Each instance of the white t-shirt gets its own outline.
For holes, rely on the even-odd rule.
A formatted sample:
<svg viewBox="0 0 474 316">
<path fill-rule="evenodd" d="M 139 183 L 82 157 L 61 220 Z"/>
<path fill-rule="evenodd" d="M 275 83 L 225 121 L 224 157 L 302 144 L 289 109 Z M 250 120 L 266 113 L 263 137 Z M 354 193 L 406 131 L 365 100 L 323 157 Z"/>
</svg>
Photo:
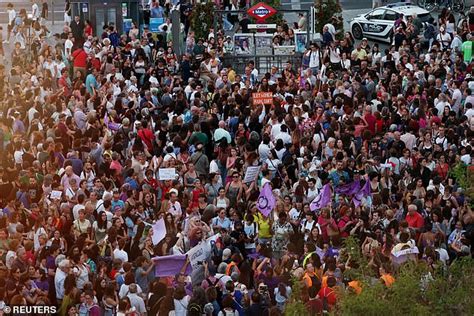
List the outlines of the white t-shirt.
<svg viewBox="0 0 474 316">
<path fill-rule="evenodd" d="M 18 150 L 14 152 L 14 159 L 16 164 L 22 164 L 22 162 L 23 150 Z"/>
<path fill-rule="evenodd" d="M 8 11 L 9 23 L 10 24 L 12 24 L 13 20 L 14 21 L 16 17 L 16 11 L 13 9 L 9 10 L 6 11 Z"/>
<path fill-rule="evenodd" d="M 276 123 L 276 124 L 272 126 L 271 133 L 272 140 L 273 139 L 275 139 L 276 135 L 280 133 L 281 131 L 281 125 L 283 124 L 279 123 Z"/>
<path fill-rule="evenodd" d="M 56 61 L 52 64 L 55 66 L 56 66 L 56 77 L 58 80 L 61 76 L 61 72 L 66 66 L 63 61 Z"/>
<path fill-rule="evenodd" d="M 187 313 L 187 308 L 190 298 L 187 294 L 185 297 L 184 297 L 180 300 L 174 299 L 174 305 L 175 315 L 186 315 Z"/>
<path fill-rule="evenodd" d="M 438 248 L 434 251 L 438 252 L 440 260 L 441 261 L 446 265 L 449 260 L 449 256 L 447 250 L 443 248 Z"/>
<path fill-rule="evenodd" d="M 279 139 L 282 139 L 283 143 L 286 144 L 291 144 L 292 142 L 291 136 L 287 133 L 285 132 L 281 132 L 277 134 L 274 139 L 275 139 L 275 141 Z"/>
<path fill-rule="evenodd" d="M 460 89 L 456 88 L 453 92 L 452 99 L 454 102 L 454 104 L 452 106 L 453 112 L 454 110 L 457 114 L 458 112 L 461 104 L 462 98 L 462 93 Z"/>
<path fill-rule="evenodd" d="M 468 109 L 465 113 L 465 114 L 468 119 L 469 122 L 473 116 L 474 118 L 474 109 L 470 108 L 472 109 Z"/>
<path fill-rule="evenodd" d="M 170 204 L 169 213 L 171 213 L 176 219 L 181 217 L 182 215 L 182 211 L 180 203 L 177 201 L 173 203 L 175 204 Z"/>
<path fill-rule="evenodd" d="M 304 234 L 305 235 L 304 237 L 305 241 L 307 240 L 311 231 L 314 227 L 317 227 L 320 235 L 321 233 L 321 229 L 318 223 L 313 219 L 314 220 L 310 222 L 305 219 L 304 219 L 301 224 L 301 230 Z"/>
<path fill-rule="evenodd" d="M 312 202 L 314 199 L 319 193 L 319 189 L 315 186 L 314 185 L 313 189 L 308 188 L 307 195 L 306 194 L 307 200 L 307 202 Z"/>
<path fill-rule="evenodd" d="M 130 305 L 136 308 L 137 312 L 141 315 L 143 315 L 146 313 L 146 309 L 145 304 L 143 299 L 135 293 L 130 293 L 127 295 L 130 301 Z"/>
<path fill-rule="evenodd" d="M 39 237 L 43 234 L 47 234 L 46 230 L 42 227 L 41 227 L 37 229 L 34 234 L 34 250 L 36 251 L 40 248 Z"/>
<path fill-rule="evenodd" d="M 218 164 L 217 164 L 216 160 L 212 160 L 210 163 L 209 170 L 210 173 L 217 173 L 219 170 Z"/>
<path fill-rule="evenodd" d="M 33 3 L 32 6 L 32 19 L 36 21 L 37 20 L 40 18 L 40 11 L 38 5 L 35 3 Z"/>
<path fill-rule="evenodd" d="M 119 291 L 119 298 L 121 299 L 128 295 L 129 293 L 129 286 L 125 284 L 122 284 Z M 136 283 L 137 287 L 137 293 L 140 294 L 142 293 L 142 291 L 141 287 L 137 284 Z"/>
<path fill-rule="evenodd" d="M 468 154 L 464 154 L 466 155 L 462 155 L 460 159 L 461 161 L 467 165 L 469 165 L 471 162 L 471 156 Z"/>
<path fill-rule="evenodd" d="M 83 264 L 81 267 L 77 266 L 76 265 L 73 269 L 73 272 L 76 276 L 76 285 L 79 290 L 81 290 L 83 289 L 85 284 L 89 282 L 89 273 L 87 267 Z"/>
<path fill-rule="evenodd" d="M 441 48 L 446 48 L 450 46 L 451 38 L 451 36 L 447 33 L 444 34 L 440 33 L 439 33 L 436 38 L 437 41 L 440 42 Z"/>
<path fill-rule="evenodd" d="M 67 58 L 70 57 L 70 56 L 72 52 L 73 42 L 69 39 L 67 39 L 64 44 L 65 50 L 65 55 Z"/>
<path fill-rule="evenodd" d="M 258 150 L 261 161 L 265 161 L 268 157 L 271 150 L 270 146 L 267 144 L 261 143 L 258 148 Z"/>
<path fill-rule="evenodd" d="M 82 223 L 79 219 L 74 221 L 74 227 L 80 234 L 87 233 L 88 233 L 88 231 L 91 226 L 91 224 L 89 220 L 87 219 L 85 219 Z"/>
<path fill-rule="evenodd" d="M 258 233 L 258 227 L 257 223 L 251 223 L 249 226 L 246 221 L 244 224 L 244 230 L 248 238 L 249 238 L 252 236 L 256 237 Z M 252 243 L 245 243 L 245 248 L 248 249 L 252 249 L 256 248 L 256 246 L 255 242 L 250 242 Z"/>
</svg>

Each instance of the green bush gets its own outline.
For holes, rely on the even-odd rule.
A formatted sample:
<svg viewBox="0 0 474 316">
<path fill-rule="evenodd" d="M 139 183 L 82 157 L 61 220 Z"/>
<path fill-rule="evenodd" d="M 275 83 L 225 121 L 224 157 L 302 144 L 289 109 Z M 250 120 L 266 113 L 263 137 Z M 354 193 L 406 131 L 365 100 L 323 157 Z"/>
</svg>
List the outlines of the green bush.
<svg viewBox="0 0 474 316">
<path fill-rule="evenodd" d="M 472 258 L 468 257 L 455 260 L 447 270 L 441 267 L 431 273 L 424 261 L 416 263 L 412 262 L 403 265 L 395 275 L 396 281 L 388 290 L 376 277 L 372 276 L 364 264 L 365 260 L 360 252 L 360 247 L 354 247 L 359 244 L 356 238 L 349 238 L 346 242 L 347 251 L 356 264 L 363 264 L 359 268 L 350 270 L 353 277 L 361 282 L 363 289 L 361 295 L 356 295 L 351 292 L 341 292 L 335 314 L 346 315 L 362 315 L 366 316 L 379 315 L 474 315 L 474 300 L 472 300 L 474 289 L 471 284 L 474 273 L 474 262 Z"/>
<path fill-rule="evenodd" d="M 362 291 L 358 296 L 351 291 L 339 291 L 337 307 L 330 313 L 336 315 L 355 315 L 372 316 L 385 315 L 389 316 L 394 315 L 474 315 L 474 288 L 471 283 L 474 275 L 474 260 L 470 257 L 458 258 L 447 268 L 440 265 L 432 272 L 423 261 L 405 263 L 393 276 L 397 279 L 389 289 L 385 287 L 371 269 L 367 265 L 367 261 L 362 255 L 359 242 L 355 237 L 349 237 L 345 242 L 341 260 L 345 261 L 350 254 L 352 263 L 356 268 L 345 271 L 344 276 L 361 282 Z M 301 299 L 302 282 L 294 280 L 291 297 L 285 309 L 285 315 L 296 316 L 308 315 L 304 304 Z"/>
</svg>

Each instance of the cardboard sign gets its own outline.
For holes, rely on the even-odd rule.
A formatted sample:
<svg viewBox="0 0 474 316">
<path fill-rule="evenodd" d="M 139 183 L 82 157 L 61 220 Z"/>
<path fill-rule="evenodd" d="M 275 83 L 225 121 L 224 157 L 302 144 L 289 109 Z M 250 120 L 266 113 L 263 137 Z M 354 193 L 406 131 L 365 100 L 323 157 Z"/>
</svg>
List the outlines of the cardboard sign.
<svg viewBox="0 0 474 316">
<path fill-rule="evenodd" d="M 252 93 L 253 103 L 255 105 L 260 104 L 264 105 L 265 104 L 272 104 L 273 102 L 273 93 L 271 92 L 258 92 L 256 93 Z"/>
<path fill-rule="evenodd" d="M 257 177 L 260 171 L 260 166 L 249 166 L 247 168 L 243 182 L 245 183 L 249 183 L 256 180 Z"/>
<path fill-rule="evenodd" d="M 163 218 L 160 218 L 156 223 L 152 225 L 152 232 L 153 230 L 152 239 L 153 245 L 157 245 L 160 241 L 164 239 L 166 235 L 166 229 L 165 222 Z"/>
<path fill-rule="evenodd" d="M 50 195 L 51 200 L 52 199 L 56 199 L 60 200 L 62 195 L 62 192 L 61 191 L 53 190 Z"/>
<path fill-rule="evenodd" d="M 159 171 L 159 180 L 175 180 L 176 178 L 176 172 L 175 168 L 160 168 Z"/>
</svg>

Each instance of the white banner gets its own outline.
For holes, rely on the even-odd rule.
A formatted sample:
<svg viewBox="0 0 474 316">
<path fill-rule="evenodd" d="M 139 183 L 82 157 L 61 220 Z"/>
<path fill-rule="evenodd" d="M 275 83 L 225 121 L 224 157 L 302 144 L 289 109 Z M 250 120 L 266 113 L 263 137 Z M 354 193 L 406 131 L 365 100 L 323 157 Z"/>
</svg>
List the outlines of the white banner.
<svg viewBox="0 0 474 316">
<path fill-rule="evenodd" d="M 201 265 L 202 265 L 202 262 L 207 261 L 211 254 L 211 247 L 210 243 L 206 240 L 197 245 L 188 251 L 187 254 L 190 264 L 193 269 L 193 270 L 197 268 Z"/>
</svg>

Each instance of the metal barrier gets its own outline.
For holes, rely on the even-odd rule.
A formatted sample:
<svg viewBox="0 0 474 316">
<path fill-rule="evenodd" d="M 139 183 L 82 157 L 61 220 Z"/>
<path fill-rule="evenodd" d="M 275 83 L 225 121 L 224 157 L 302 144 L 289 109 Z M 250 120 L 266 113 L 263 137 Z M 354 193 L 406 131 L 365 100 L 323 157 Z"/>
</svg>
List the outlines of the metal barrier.
<svg viewBox="0 0 474 316">
<path fill-rule="evenodd" d="M 263 75 L 271 70 L 272 66 L 276 66 L 280 71 L 286 67 L 287 63 L 290 62 L 293 70 L 298 71 L 301 66 L 302 57 L 302 53 L 296 53 L 292 55 L 261 55 L 237 56 L 230 54 L 226 55 L 222 58 L 222 62 L 224 67 L 231 65 L 236 72 L 236 73 L 243 74 L 246 66 L 250 61 L 254 61 L 257 70 L 258 68 L 259 74 Z"/>
</svg>

